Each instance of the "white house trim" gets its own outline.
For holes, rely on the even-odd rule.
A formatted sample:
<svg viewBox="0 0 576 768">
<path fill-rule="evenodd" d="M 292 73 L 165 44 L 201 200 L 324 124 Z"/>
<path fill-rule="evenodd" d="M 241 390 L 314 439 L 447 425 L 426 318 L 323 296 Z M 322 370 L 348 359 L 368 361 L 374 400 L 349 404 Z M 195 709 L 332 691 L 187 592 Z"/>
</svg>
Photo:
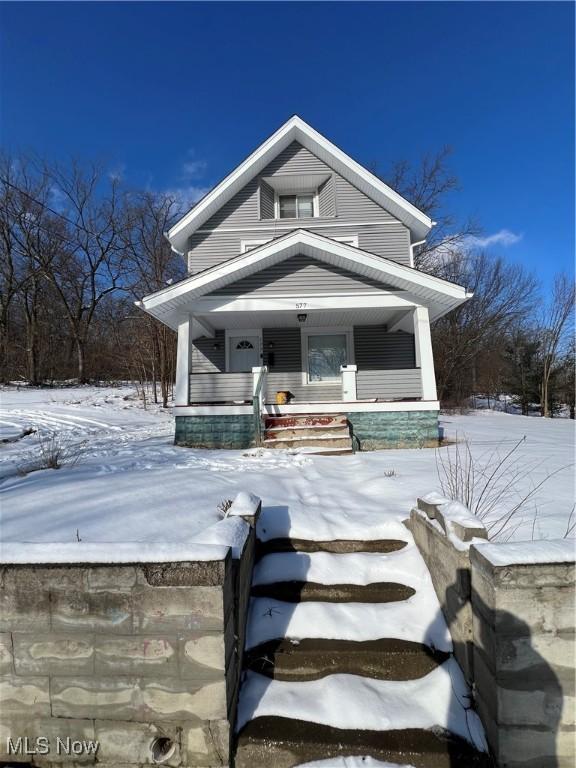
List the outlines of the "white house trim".
<svg viewBox="0 0 576 768">
<path fill-rule="evenodd" d="M 428 309 L 425 307 L 415 307 L 413 315 L 415 350 L 415 359 L 416 367 L 421 369 L 422 394 L 422 398 L 426 400 L 433 400 L 437 399 L 437 394 L 431 338 Z"/>
<path fill-rule="evenodd" d="M 178 323 L 177 356 L 177 361 L 175 382 L 174 397 L 175 404 L 178 406 L 188 405 L 189 401 L 189 378 L 191 358 L 192 342 L 192 324 L 190 316 L 183 316 Z"/>
<path fill-rule="evenodd" d="M 270 403 L 265 405 L 266 414 L 271 415 L 318 413 L 320 407 L 322 413 L 365 412 L 403 412 L 426 411 L 438 411 L 440 406 L 436 399 L 435 401 L 402 401 L 380 402 L 347 402 L 339 401 L 335 402 L 297 403 L 278 405 Z M 253 414 L 253 405 L 207 405 L 205 406 L 178 406 L 173 408 L 173 415 L 178 416 L 246 415 Z"/>
<path fill-rule="evenodd" d="M 435 319 L 462 303 L 472 295 L 463 287 L 354 247 L 306 230 L 298 229 L 282 237 L 273 240 L 201 273 L 187 278 L 146 297 L 138 304 L 146 311 L 172 327 L 176 327 L 178 313 L 187 310 L 195 299 L 272 265 L 299 254 L 308 255 L 321 261 L 350 269 L 358 273 L 392 285 L 400 291 L 408 291 L 418 297 L 420 303 L 431 306 L 430 318 Z"/>
<path fill-rule="evenodd" d="M 273 297 L 243 298 L 227 297 L 201 298 L 194 301 L 194 311 L 200 314 L 215 312 L 224 312 L 243 311 L 247 312 L 266 311 L 290 311 L 295 313 L 309 312 L 315 310 L 336 309 L 387 308 L 410 309 L 419 304 L 410 297 L 398 294 L 371 295 L 357 296 L 340 296 L 336 295 L 328 296 Z"/>
<path fill-rule="evenodd" d="M 195 231 L 202 234 L 208 234 L 216 232 L 221 233 L 236 233 L 260 231 L 264 232 L 268 230 L 275 232 L 279 230 L 294 230 L 294 224 L 281 224 L 281 222 L 286 220 L 280 220 L 271 224 L 266 223 L 270 220 L 260 220 L 251 225 L 243 227 L 221 227 L 206 229 L 200 228 Z M 299 228 L 305 228 L 308 221 L 310 229 L 325 228 L 352 227 L 369 226 L 377 225 L 380 226 L 395 226 L 399 223 L 394 220 L 378 220 L 364 221 L 350 220 L 326 221 L 326 219 L 319 221 L 312 219 L 299 219 Z"/>
<path fill-rule="evenodd" d="M 266 140 L 173 226 L 167 234 L 173 248 L 181 254 L 185 251 L 188 238 L 222 206 L 268 165 L 270 161 L 294 141 L 297 141 L 376 202 L 405 224 L 417 239 L 424 238 L 434 224 L 431 219 L 324 137 L 299 117 L 294 115 Z"/>
</svg>

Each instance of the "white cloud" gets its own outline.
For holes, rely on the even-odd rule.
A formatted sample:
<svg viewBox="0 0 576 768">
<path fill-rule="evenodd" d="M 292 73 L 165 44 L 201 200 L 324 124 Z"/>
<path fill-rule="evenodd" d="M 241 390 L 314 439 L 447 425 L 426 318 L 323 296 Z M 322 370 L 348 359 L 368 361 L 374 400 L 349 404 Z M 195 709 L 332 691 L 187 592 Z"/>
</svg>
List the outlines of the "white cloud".
<svg viewBox="0 0 576 768">
<path fill-rule="evenodd" d="M 212 188 L 204 183 L 203 180 L 207 166 L 207 162 L 203 160 L 194 159 L 194 150 L 190 149 L 187 153 L 188 157 L 181 165 L 177 183 L 174 186 L 164 190 L 164 193 L 175 198 L 180 205 L 184 208 L 190 208 Z"/>
<path fill-rule="evenodd" d="M 200 178 L 204 175 L 207 165 L 206 161 L 202 160 L 188 160 L 183 163 L 182 168 L 182 177 L 188 179 L 193 179 Z"/>
<path fill-rule="evenodd" d="M 485 248 L 496 245 L 507 247 L 515 244 L 522 240 L 523 236 L 522 234 L 517 234 L 507 229 L 502 229 L 495 233 L 484 237 L 471 236 L 466 239 L 466 242 L 470 247 Z"/>
<path fill-rule="evenodd" d="M 191 184 L 172 188 L 164 190 L 164 194 L 171 196 L 184 208 L 190 208 L 208 192 L 212 187 Z"/>
</svg>

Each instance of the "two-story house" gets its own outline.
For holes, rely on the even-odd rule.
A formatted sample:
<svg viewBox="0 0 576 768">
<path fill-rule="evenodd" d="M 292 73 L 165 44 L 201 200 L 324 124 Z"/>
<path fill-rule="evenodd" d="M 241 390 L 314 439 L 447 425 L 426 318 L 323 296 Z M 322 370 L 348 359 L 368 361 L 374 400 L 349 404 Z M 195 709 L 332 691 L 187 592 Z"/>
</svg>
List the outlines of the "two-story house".
<svg viewBox="0 0 576 768">
<path fill-rule="evenodd" d="M 193 446 L 242 448 L 261 443 L 270 447 L 313 446 L 345 450 L 352 443 L 359 449 L 430 444 L 438 439 L 438 404 L 429 324 L 470 298 L 466 289 L 413 268 L 414 247 L 423 242 L 434 223 L 427 216 L 295 115 L 273 134 L 173 226 L 167 234 L 173 248 L 187 258 L 189 276 L 141 300 L 140 307 L 179 333 L 175 398 L 176 444 Z"/>
</svg>

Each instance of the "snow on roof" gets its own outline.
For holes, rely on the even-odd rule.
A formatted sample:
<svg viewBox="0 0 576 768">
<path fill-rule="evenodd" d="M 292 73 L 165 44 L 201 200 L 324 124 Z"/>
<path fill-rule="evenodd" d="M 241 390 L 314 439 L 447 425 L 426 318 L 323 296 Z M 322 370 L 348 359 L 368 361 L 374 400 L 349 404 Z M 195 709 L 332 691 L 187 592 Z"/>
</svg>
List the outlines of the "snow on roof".
<svg viewBox="0 0 576 768">
<path fill-rule="evenodd" d="M 497 567 L 516 565 L 565 563 L 574 563 L 576 559 L 576 541 L 572 539 L 560 539 L 556 540 L 541 540 L 513 543 L 476 544 L 475 549 L 493 565 Z"/>
</svg>

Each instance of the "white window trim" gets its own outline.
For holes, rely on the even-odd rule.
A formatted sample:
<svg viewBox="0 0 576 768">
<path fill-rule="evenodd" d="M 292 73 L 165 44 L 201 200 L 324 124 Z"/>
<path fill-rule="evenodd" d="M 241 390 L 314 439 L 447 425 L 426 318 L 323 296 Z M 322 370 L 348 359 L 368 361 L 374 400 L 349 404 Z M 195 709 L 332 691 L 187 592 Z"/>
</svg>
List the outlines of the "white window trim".
<svg viewBox="0 0 576 768">
<path fill-rule="evenodd" d="M 274 215 L 276 220 L 283 221 L 293 221 L 306 222 L 319 217 L 319 200 L 318 189 L 307 191 L 309 192 L 302 191 L 298 193 L 294 192 L 279 193 L 278 191 L 275 191 L 274 206 Z M 293 219 L 287 218 L 280 218 L 279 198 L 282 196 L 307 196 L 312 194 L 313 200 L 313 216 L 309 218 L 299 218 L 297 217 Z"/>
<path fill-rule="evenodd" d="M 335 385 L 341 381 L 341 377 L 330 382 L 324 381 L 309 381 L 308 362 L 308 337 L 311 335 L 345 335 L 346 339 L 346 364 L 350 365 L 355 363 L 354 337 L 353 332 L 353 326 L 337 326 L 331 327 L 327 326 L 317 327 L 301 327 L 301 349 L 302 371 L 302 384 L 306 386 L 324 386 L 333 384 Z"/>
<path fill-rule="evenodd" d="M 353 235 L 333 237 L 332 239 L 338 242 L 350 245 L 357 248 L 359 247 L 359 238 L 358 234 Z"/>
<path fill-rule="evenodd" d="M 249 249 L 255 248 L 266 243 L 270 242 L 272 238 L 268 238 L 264 239 L 246 240 L 241 240 L 241 248 L 240 253 L 242 254 L 246 253 Z"/>
<path fill-rule="evenodd" d="M 259 340 L 259 347 L 258 351 L 260 364 L 262 357 L 262 350 L 263 346 L 262 337 L 262 328 L 258 329 L 225 329 L 225 372 L 230 372 L 230 340 L 232 337 L 243 336 L 257 336 Z"/>
</svg>

